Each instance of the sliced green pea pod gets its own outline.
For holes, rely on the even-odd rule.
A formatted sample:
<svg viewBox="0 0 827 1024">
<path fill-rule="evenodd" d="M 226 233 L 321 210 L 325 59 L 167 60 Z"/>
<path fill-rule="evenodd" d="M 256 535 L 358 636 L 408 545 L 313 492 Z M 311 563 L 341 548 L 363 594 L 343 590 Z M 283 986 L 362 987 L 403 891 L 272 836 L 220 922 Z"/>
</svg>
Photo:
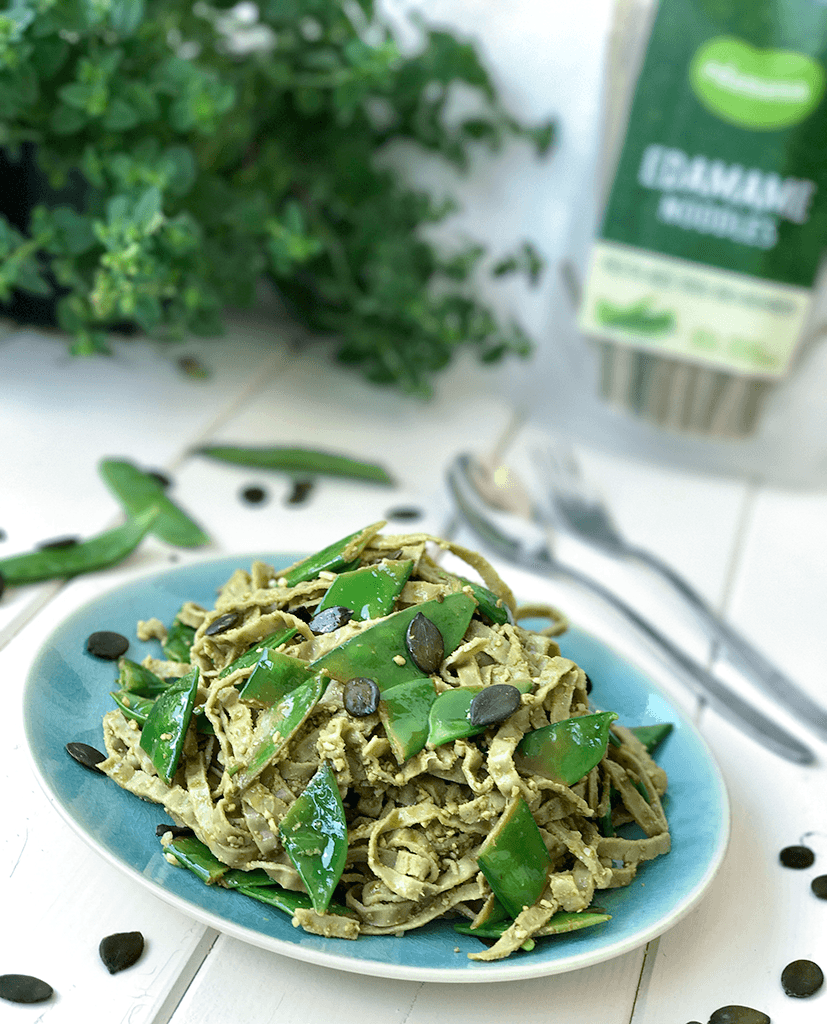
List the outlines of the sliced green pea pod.
<svg viewBox="0 0 827 1024">
<path fill-rule="evenodd" d="M 275 887 L 279 885 L 261 868 L 251 870 L 231 869 L 221 878 L 221 884 L 228 888 L 257 887 Z"/>
<path fill-rule="evenodd" d="M 132 552 L 151 529 L 159 513 L 157 509 L 151 508 L 144 513 L 111 530 L 67 547 L 45 548 L 0 560 L 0 577 L 8 587 L 70 577 L 102 569 L 120 563 Z"/>
<path fill-rule="evenodd" d="M 265 648 L 259 658 L 255 668 L 240 690 L 238 695 L 241 699 L 261 707 L 269 707 L 281 700 L 285 695 L 310 678 L 313 674 L 307 663 L 297 658 L 276 650 Z"/>
<path fill-rule="evenodd" d="M 167 689 L 170 684 L 170 680 L 162 678 L 145 666 L 125 657 L 118 661 L 120 689 L 144 697 L 155 697 Z"/>
<path fill-rule="evenodd" d="M 219 672 L 219 678 L 223 678 L 235 671 L 256 664 L 264 648 L 275 649 L 294 637 L 298 631 L 295 627 L 273 632 L 258 642 L 251 648 Z"/>
<path fill-rule="evenodd" d="M 395 756 L 400 764 L 424 749 L 429 731 L 429 713 L 437 695 L 433 680 L 428 676 L 404 683 L 383 691 L 379 705 L 378 711 Z"/>
<path fill-rule="evenodd" d="M 514 619 L 510 608 L 492 591 L 486 587 L 463 576 L 450 576 L 446 573 L 440 573 L 441 578 L 446 582 L 451 582 L 458 577 L 464 587 L 470 587 L 474 597 L 478 604 L 478 611 L 493 623 L 501 625 L 508 623 L 513 623 Z"/>
<path fill-rule="evenodd" d="M 281 750 L 304 721 L 328 685 L 329 675 L 317 670 L 309 679 L 284 696 L 280 702 L 262 713 L 253 740 L 253 747 L 245 762 L 231 766 L 228 771 L 231 776 L 238 774 L 238 785 L 241 790 L 247 787 L 278 755 Z"/>
<path fill-rule="evenodd" d="M 123 689 L 109 693 L 126 718 L 134 720 L 143 726 L 154 703 L 155 699 Z"/>
<path fill-rule="evenodd" d="M 340 574 L 332 583 L 316 609 L 316 614 L 330 607 L 341 606 L 350 609 L 357 620 L 364 621 L 382 617 L 390 613 L 396 600 L 409 578 L 413 567 L 413 560 L 384 562 L 368 565 Z"/>
<path fill-rule="evenodd" d="M 542 894 L 546 886 L 551 860 L 539 829 L 523 796 L 518 796 L 512 800 L 479 851 L 478 864 L 497 898 L 513 919 L 526 907 L 534 905 Z"/>
<path fill-rule="evenodd" d="M 650 756 L 654 751 L 672 731 L 673 727 L 673 723 L 660 723 L 656 724 L 633 727 L 630 730 L 646 748 Z"/>
<path fill-rule="evenodd" d="M 379 522 L 348 535 L 326 547 L 320 551 L 302 560 L 279 574 L 279 578 L 283 577 L 288 587 L 294 587 L 300 583 L 316 578 L 321 571 L 339 572 L 351 570 L 358 566 L 361 553 L 370 541 L 385 523 Z"/>
<path fill-rule="evenodd" d="M 168 632 L 162 647 L 165 657 L 170 660 L 185 663 L 189 662 L 191 648 L 196 630 L 183 622 L 176 616 Z"/>
<path fill-rule="evenodd" d="M 380 465 L 329 452 L 299 447 L 243 447 L 224 445 L 213 445 L 196 449 L 196 453 L 227 463 L 260 469 L 282 471 L 293 473 L 328 475 L 363 480 L 391 486 L 394 478 Z"/>
<path fill-rule="evenodd" d="M 180 864 L 192 872 L 207 885 L 214 885 L 221 882 L 230 869 L 212 853 L 206 845 L 194 836 L 186 836 L 173 839 L 165 848 L 166 852 L 173 854 Z"/>
<path fill-rule="evenodd" d="M 179 762 L 186 732 L 191 720 L 199 677 L 199 669 L 195 667 L 183 677 L 171 683 L 164 693 L 156 698 L 141 731 L 140 745 L 150 757 L 160 777 L 169 784 L 172 780 Z"/>
<path fill-rule="evenodd" d="M 613 712 L 600 712 L 596 714 L 566 719 L 527 733 L 516 748 L 513 762 L 517 767 L 565 785 L 572 785 L 600 762 L 607 749 L 610 723 L 619 717 Z"/>
<path fill-rule="evenodd" d="M 561 911 L 552 916 L 544 926 L 533 934 L 532 939 L 578 930 L 611 920 L 611 915 L 601 911 L 588 909 L 580 912 L 569 912 Z M 496 922 L 486 923 L 475 929 L 470 922 L 457 922 L 453 929 L 459 933 L 486 939 L 498 939 L 513 924 L 510 919 Z"/>
<path fill-rule="evenodd" d="M 304 893 L 285 889 L 272 881 L 270 885 L 242 882 L 229 885 L 229 874 L 222 879 L 222 884 L 243 894 L 275 908 L 287 914 L 292 917 L 298 909 L 314 909 L 310 897 Z M 353 913 L 347 908 L 331 901 L 327 907 L 325 913 L 342 916 L 353 917 Z"/>
<path fill-rule="evenodd" d="M 209 536 L 178 506 L 168 497 L 162 484 L 152 475 L 144 472 L 127 460 L 105 459 L 98 464 L 101 476 L 130 515 L 135 516 L 152 507 L 156 507 L 159 511 L 151 532 L 164 541 L 175 546 L 190 547 L 202 546 L 210 542 Z"/>
<path fill-rule="evenodd" d="M 442 601 L 436 599 L 409 607 L 391 615 L 332 649 L 312 663 L 315 669 L 323 668 L 342 683 L 356 677 L 366 677 L 374 680 L 381 692 L 426 675 L 412 661 L 406 646 L 405 635 L 408 625 L 420 612 L 437 626 L 443 636 L 445 657 L 458 647 L 464 636 L 476 608 L 476 602 L 465 593 L 455 593 L 446 596 Z"/>
<path fill-rule="evenodd" d="M 440 745 L 483 733 L 488 726 L 476 726 L 471 723 L 469 716 L 472 699 L 485 687 L 479 686 L 453 688 L 442 692 L 436 699 L 430 708 L 427 747 L 432 749 Z M 510 683 L 523 693 L 531 692 L 532 687 L 531 681 L 514 680 Z"/>
<path fill-rule="evenodd" d="M 321 765 L 306 788 L 291 806 L 279 824 L 280 839 L 290 859 L 300 876 L 310 897 L 313 908 L 318 914 L 324 912 L 341 877 L 347 857 L 347 825 L 339 788 L 329 764 L 325 761 Z"/>
</svg>

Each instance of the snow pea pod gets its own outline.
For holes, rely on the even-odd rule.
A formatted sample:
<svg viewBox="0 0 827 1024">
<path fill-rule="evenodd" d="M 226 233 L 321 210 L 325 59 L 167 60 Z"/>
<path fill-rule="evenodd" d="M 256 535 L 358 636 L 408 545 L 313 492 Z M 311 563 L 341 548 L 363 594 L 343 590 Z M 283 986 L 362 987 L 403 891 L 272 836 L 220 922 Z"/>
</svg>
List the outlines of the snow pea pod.
<svg viewBox="0 0 827 1024">
<path fill-rule="evenodd" d="M 140 746 L 150 757 L 160 777 L 169 784 L 172 780 L 178 765 L 186 733 L 191 720 L 199 678 L 199 669 L 195 667 L 183 677 L 171 683 L 164 693 L 156 698 L 141 731 Z"/>
<path fill-rule="evenodd" d="M 341 877 L 347 857 L 347 825 L 339 788 L 329 763 L 324 761 L 303 792 L 290 807 L 279 824 L 280 839 L 290 859 L 300 876 L 310 897 L 314 910 L 318 913 L 324 912 Z"/>
<path fill-rule="evenodd" d="M 118 662 L 120 689 L 129 693 L 145 697 L 156 697 L 170 686 L 170 680 L 162 678 L 143 665 L 124 657 Z"/>
<path fill-rule="evenodd" d="M 366 677 L 374 680 L 382 692 L 410 681 L 428 677 L 415 664 L 406 647 L 405 634 L 409 623 L 420 613 L 433 622 L 441 632 L 444 643 L 444 653 L 446 657 L 459 646 L 476 609 L 476 603 L 467 593 L 448 594 L 442 601 L 436 599 L 409 607 L 393 614 L 371 626 L 323 655 L 312 663 L 315 669 L 323 668 L 342 683 L 356 677 Z"/>
<path fill-rule="evenodd" d="M 278 755 L 281 750 L 304 721 L 328 685 L 329 677 L 325 672 L 316 671 L 306 681 L 287 694 L 276 704 L 264 711 L 256 728 L 252 748 L 245 762 L 232 765 L 228 770 L 229 776 L 238 775 L 237 782 L 240 791 L 247 787 Z"/>
<path fill-rule="evenodd" d="M 564 933 L 593 926 L 611 919 L 611 915 L 599 910 L 588 909 L 580 912 L 571 912 L 561 911 L 553 915 L 546 924 L 531 936 L 535 938 Z M 454 925 L 454 930 L 461 934 L 471 935 L 486 939 L 498 939 L 513 923 L 510 919 L 496 922 L 486 923 L 474 928 L 470 922 L 459 922 Z"/>
<path fill-rule="evenodd" d="M 423 749 L 428 738 L 430 710 L 437 696 L 433 680 L 426 676 L 387 689 L 382 693 L 378 711 L 395 756 L 400 764 Z"/>
<path fill-rule="evenodd" d="M 259 658 L 255 668 L 240 690 L 238 695 L 241 699 L 263 707 L 269 707 L 281 700 L 285 695 L 310 678 L 313 674 L 307 663 L 297 658 L 269 648 L 265 648 Z"/>
<path fill-rule="evenodd" d="M 671 732 L 673 728 L 673 723 L 659 723 L 650 725 L 640 726 L 630 728 L 630 730 L 646 748 L 647 752 L 651 755 L 660 744 Z"/>
<path fill-rule="evenodd" d="M 150 710 L 154 704 L 154 699 L 124 689 L 120 689 L 109 693 L 126 718 L 136 721 L 140 725 L 144 725 Z"/>
<path fill-rule="evenodd" d="M 157 509 L 152 508 L 117 527 L 88 539 L 66 547 L 45 548 L 0 560 L 0 575 L 8 587 L 70 577 L 102 569 L 120 563 L 132 552 L 151 529 L 158 515 Z"/>
<path fill-rule="evenodd" d="M 341 573 L 332 583 L 316 609 L 316 614 L 330 607 L 342 606 L 351 610 L 357 620 L 364 621 L 382 617 L 390 613 L 396 600 L 410 576 L 413 566 L 412 560 L 386 562 L 363 566 L 351 571 Z"/>
<path fill-rule="evenodd" d="M 166 852 L 171 853 L 180 864 L 188 869 L 208 885 L 215 885 L 221 882 L 230 869 L 213 854 L 206 845 L 194 836 L 184 836 L 172 839 L 164 848 Z"/>
<path fill-rule="evenodd" d="M 258 469 L 284 471 L 289 473 L 316 474 L 357 479 L 387 485 L 394 485 L 393 477 L 380 465 L 321 450 L 298 447 L 242 447 L 226 445 L 214 445 L 197 448 L 194 453 L 224 462 Z"/>
<path fill-rule="evenodd" d="M 472 699 L 485 687 L 479 686 L 450 688 L 440 694 L 430 707 L 427 746 L 430 750 L 440 745 L 483 733 L 488 726 L 472 724 L 469 716 Z M 523 693 L 531 692 L 532 682 L 523 680 L 512 680 L 512 684 Z"/>
<path fill-rule="evenodd" d="M 176 616 L 162 645 L 165 657 L 171 660 L 185 663 L 189 662 L 191 648 L 196 630 L 183 622 Z"/>
<path fill-rule="evenodd" d="M 534 905 L 544 892 L 551 862 L 544 840 L 527 804 L 522 796 L 517 796 L 510 803 L 479 851 L 478 864 L 497 898 L 511 917 L 515 919 L 525 907 Z"/>
<path fill-rule="evenodd" d="M 361 553 L 375 534 L 384 526 L 384 522 L 378 522 L 348 535 L 300 561 L 279 574 L 279 580 L 283 579 L 285 586 L 292 587 L 300 583 L 316 578 L 321 571 L 339 572 L 351 570 L 358 566 Z"/>
<path fill-rule="evenodd" d="M 604 756 L 608 744 L 609 726 L 618 716 L 613 712 L 600 712 L 596 714 L 566 719 L 527 733 L 517 746 L 514 757 L 514 764 L 519 768 L 567 785 L 572 785 L 590 771 Z"/>
<path fill-rule="evenodd" d="M 128 513 L 134 517 L 150 507 L 155 507 L 160 511 L 152 529 L 155 536 L 170 544 L 185 547 L 198 547 L 210 542 L 209 536 L 177 505 L 166 494 L 163 486 L 156 477 L 144 472 L 127 460 L 105 459 L 100 461 L 98 468 L 103 479 Z"/>
<path fill-rule="evenodd" d="M 276 649 L 294 637 L 299 630 L 292 627 L 272 632 L 219 672 L 219 678 L 223 678 L 235 671 L 256 664 L 264 648 Z"/>
</svg>

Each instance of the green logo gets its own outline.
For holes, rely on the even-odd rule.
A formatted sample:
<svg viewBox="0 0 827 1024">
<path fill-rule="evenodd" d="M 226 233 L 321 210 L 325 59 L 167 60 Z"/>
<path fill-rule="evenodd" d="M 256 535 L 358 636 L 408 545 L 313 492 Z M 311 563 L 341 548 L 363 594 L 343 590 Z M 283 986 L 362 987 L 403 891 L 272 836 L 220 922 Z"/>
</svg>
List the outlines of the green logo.
<svg viewBox="0 0 827 1024">
<path fill-rule="evenodd" d="M 814 59 L 799 53 L 774 49 L 760 50 L 741 40 L 731 37 L 716 37 L 703 44 L 692 59 L 689 70 L 690 83 L 697 97 L 710 112 L 728 122 L 747 129 L 767 131 L 789 127 L 802 121 L 818 106 L 825 88 L 825 70 Z"/>
</svg>

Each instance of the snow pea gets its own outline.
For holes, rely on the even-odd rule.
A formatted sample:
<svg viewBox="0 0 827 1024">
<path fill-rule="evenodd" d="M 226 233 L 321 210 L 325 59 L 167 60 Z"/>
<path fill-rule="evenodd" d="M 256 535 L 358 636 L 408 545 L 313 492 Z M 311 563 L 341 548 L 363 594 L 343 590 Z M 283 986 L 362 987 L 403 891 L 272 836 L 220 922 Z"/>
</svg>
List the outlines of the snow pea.
<svg viewBox="0 0 827 1024">
<path fill-rule="evenodd" d="M 170 660 L 185 663 L 189 662 L 191 648 L 196 630 L 183 622 L 176 616 L 162 645 L 164 656 Z"/>
<path fill-rule="evenodd" d="M 255 668 L 240 690 L 238 695 L 241 699 L 263 707 L 272 706 L 300 684 L 306 682 L 313 674 L 307 663 L 297 658 L 269 648 L 265 648 L 259 658 Z"/>
<path fill-rule="evenodd" d="M 673 723 L 660 723 L 656 724 L 633 727 L 630 730 L 646 748 L 647 752 L 651 755 L 660 744 L 671 732 L 673 728 Z"/>
<path fill-rule="evenodd" d="M 478 609 L 481 614 L 495 624 L 513 623 L 514 619 L 510 609 L 496 594 L 486 587 L 462 576 L 458 576 L 463 587 L 470 587 L 472 593 L 478 604 Z M 446 582 L 453 582 L 453 578 L 444 573 L 440 577 Z"/>
<path fill-rule="evenodd" d="M 229 867 L 218 859 L 209 849 L 206 845 L 194 836 L 175 837 L 164 849 L 173 855 L 180 864 L 190 870 L 207 885 L 219 884 L 230 871 Z"/>
<path fill-rule="evenodd" d="M 344 683 L 355 677 L 366 677 L 374 680 L 382 692 L 409 681 L 428 677 L 414 663 L 406 647 L 405 636 L 408 625 L 420 612 L 438 627 L 443 637 L 445 657 L 461 643 L 476 608 L 476 602 L 465 593 L 455 593 L 446 596 L 442 601 L 436 599 L 412 606 L 389 616 L 326 653 L 312 663 L 315 669 L 324 668 L 335 678 Z"/>
<path fill-rule="evenodd" d="M 451 688 L 440 694 L 432 704 L 429 713 L 429 725 L 427 743 L 429 749 L 459 739 L 477 735 L 485 731 L 488 726 L 482 725 L 476 726 L 471 723 L 469 716 L 472 699 L 485 687 L 479 686 Z M 532 682 L 524 680 L 516 680 L 511 683 L 522 693 L 531 692 Z"/>
<path fill-rule="evenodd" d="M 274 907 L 292 917 L 297 909 L 313 909 L 311 898 L 306 893 L 286 890 L 273 880 L 261 868 L 250 871 L 232 869 L 215 857 L 206 845 L 194 836 L 174 838 L 165 848 L 181 864 L 207 885 L 216 885 L 242 894 Z M 352 916 L 352 912 L 341 905 L 330 903 L 326 912 L 346 916 Z"/>
<path fill-rule="evenodd" d="M 290 587 L 315 578 L 323 571 L 338 572 L 353 570 L 359 565 L 360 555 L 371 539 L 382 527 L 385 523 L 379 522 L 350 534 L 302 560 L 278 575 L 284 578 L 285 585 Z"/>
<path fill-rule="evenodd" d="M 253 747 L 245 762 L 231 766 L 227 771 L 231 776 L 238 774 L 237 782 L 239 789 L 244 789 L 273 761 L 294 733 L 302 724 L 328 685 L 329 677 L 325 672 L 317 670 L 303 683 L 287 694 L 276 704 L 264 711 L 256 728 Z"/>
<path fill-rule="evenodd" d="M 172 780 L 178 765 L 186 732 L 190 724 L 199 678 L 199 670 L 196 666 L 187 674 L 171 683 L 164 693 L 156 698 L 141 731 L 140 745 L 150 757 L 160 777 L 169 784 Z"/>
<path fill-rule="evenodd" d="M 438 696 L 432 679 L 426 676 L 387 689 L 382 693 L 378 711 L 395 756 L 400 764 L 424 748 L 428 737 L 430 709 Z"/>
<path fill-rule="evenodd" d="M 589 927 L 610 920 L 612 916 L 600 910 L 588 909 L 580 912 L 571 912 L 561 911 L 553 915 L 545 925 L 532 935 L 535 938 L 564 933 Z M 457 922 L 453 929 L 459 933 L 486 939 L 498 939 L 513 923 L 510 919 L 496 922 L 486 923 L 474 928 L 470 922 Z"/>
<path fill-rule="evenodd" d="M 572 785 L 580 779 L 598 763 L 604 755 L 608 744 L 609 726 L 618 716 L 613 712 L 600 712 L 596 714 L 566 719 L 527 733 L 516 748 L 514 764 L 519 768 L 567 785 Z"/>
<path fill-rule="evenodd" d="M 155 697 L 169 687 L 170 680 L 162 678 L 146 667 L 130 659 L 124 657 L 118 662 L 120 688 L 128 693 L 145 697 Z"/>
<path fill-rule="evenodd" d="M 304 883 L 315 911 L 320 914 L 326 910 L 344 869 L 347 856 L 347 825 L 341 797 L 335 777 L 328 762 L 324 761 L 302 793 L 291 806 L 279 824 L 280 839 L 289 857 Z"/>
<path fill-rule="evenodd" d="M 106 483 L 128 513 L 133 517 L 152 507 L 159 509 L 159 514 L 152 528 L 152 532 L 163 541 L 176 546 L 189 547 L 201 546 L 210 542 L 209 536 L 180 508 L 166 494 L 163 486 L 156 477 L 144 472 L 127 460 L 105 459 L 99 463 L 99 472 Z"/>
<path fill-rule="evenodd" d="M 115 703 L 121 710 L 125 717 L 133 720 L 143 726 L 154 703 L 154 699 L 124 689 L 120 689 L 109 693 Z"/>
<path fill-rule="evenodd" d="M 479 851 L 478 864 L 497 898 L 511 917 L 515 918 L 525 907 L 534 905 L 544 892 L 551 862 L 544 840 L 527 804 L 522 796 L 517 796 L 510 803 Z"/>
<path fill-rule="evenodd" d="M 226 445 L 212 445 L 196 449 L 195 453 L 227 463 L 260 469 L 282 471 L 293 473 L 326 475 L 356 479 L 392 486 L 394 481 L 390 474 L 380 465 L 329 452 L 299 447 L 242 447 Z"/>
<path fill-rule="evenodd" d="M 122 525 L 88 539 L 66 547 L 44 548 L 0 560 L 0 575 L 7 586 L 13 586 L 64 578 L 102 569 L 120 563 L 132 552 L 151 529 L 159 513 L 157 509 L 151 508 L 140 515 L 129 519 Z"/>
<path fill-rule="evenodd" d="M 276 631 L 265 637 L 219 672 L 219 678 L 223 678 L 240 668 L 247 667 L 256 663 L 265 647 L 274 650 L 294 637 L 298 631 L 295 627 Z"/>
<path fill-rule="evenodd" d="M 363 621 L 382 617 L 390 613 L 396 600 L 411 574 L 413 564 L 412 560 L 386 562 L 363 566 L 351 571 L 341 573 L 332 583 L 316 609 L 316 614 L 330 607 L 342 606 L 350 609 L 357 620 Z"/>
</svg>

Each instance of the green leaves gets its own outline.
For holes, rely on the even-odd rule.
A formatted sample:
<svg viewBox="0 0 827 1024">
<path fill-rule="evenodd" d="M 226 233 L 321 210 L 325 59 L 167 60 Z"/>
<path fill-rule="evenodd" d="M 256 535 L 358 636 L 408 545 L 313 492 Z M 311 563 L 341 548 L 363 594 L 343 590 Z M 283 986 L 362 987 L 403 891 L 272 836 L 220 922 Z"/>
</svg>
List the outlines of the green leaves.
<svg viewBox="0 0 827 1024">
<path fill-rule="evenodd" d="M 60 325 L 73 334 L 75 352 L 107 351 L 104 331 L 114 323 L 131 322 L 161 339 L 220 331 L 222 309 L 254 302 L 259 279 L 265 276 L 308 330 L 336 336 L 341 361 L 358 366 L 369 380 L 423 396 L 460 347 L 471 347 L 485 361 L 528 352 L 529 341 L 517 324 L 506 324 L 479 299 L 476 289 L 480 268 L 537 279 L 541 263 L 527 248 L 512 258 L 488 253 L 472 242 L 450 254 L 426 240 L 422 228 L 444 220 L 453 207 L 412 188 L 401 173 L 377 159 L 393 143 L 415 146 L 459 167 L 470 168 L 475 150 L 522 138 L 547 153 L 554 133 L 550 125 L 521 126 L 503 107 L 474 46 L 445 32 L 423 29 L 419 51 L 404 54 L 372 2 L 365 0 L 357 20 L 336 0 L 260 2 L 257 22 L 242 25 L 226 5 L 195 5 L 179 0 L 40 3 L 20 0 L 0 16 L 0 113 L 7 145 L 33 139 L 39 166 L 60 178 L 80 168 L 89 187 L 72 214 L 44 208 L 25 254 L 0 247 L 0 298 L 16 289 L 45 292 L 55 286 L 39 271 L 39 253 L 46 255 L 65 295 Z M 460 124 L 450 124 L 445 115 L 452 89 L 459 85 L 476 94 L 480 109 Z"/>
</svg>

